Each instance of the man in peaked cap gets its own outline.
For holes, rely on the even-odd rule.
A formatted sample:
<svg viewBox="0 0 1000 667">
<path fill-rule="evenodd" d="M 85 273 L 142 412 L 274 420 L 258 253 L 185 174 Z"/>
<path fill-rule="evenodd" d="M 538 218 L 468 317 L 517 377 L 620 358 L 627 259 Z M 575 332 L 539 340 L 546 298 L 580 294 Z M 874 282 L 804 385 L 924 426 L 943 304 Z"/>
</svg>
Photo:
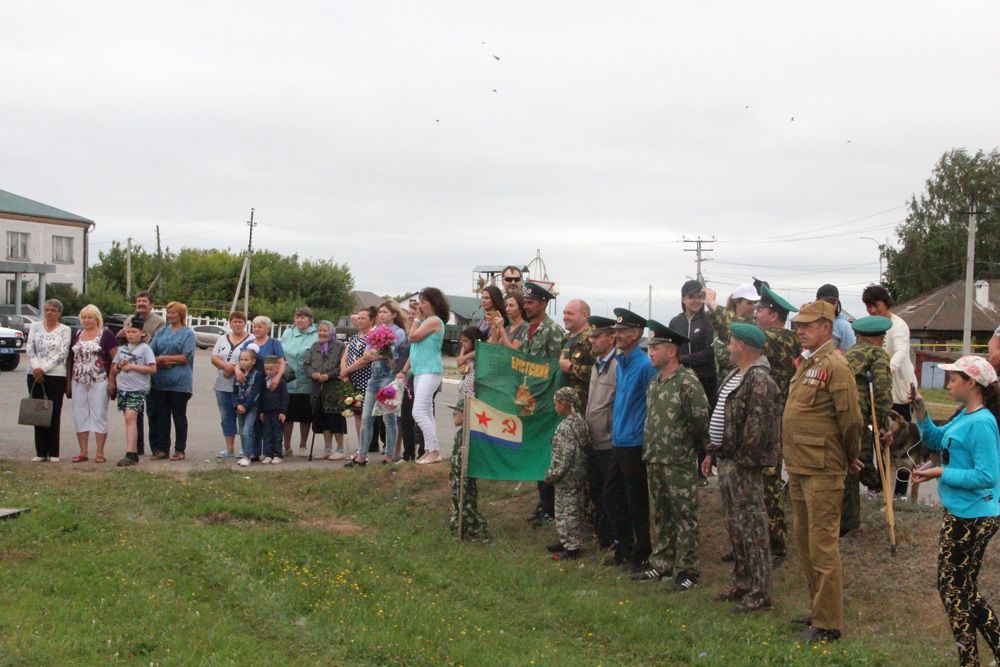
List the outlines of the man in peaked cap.
<svg viewBox="0 0 1000 667">
<path fill-rule="evenodd" d="M 856 341 L 855 335 L 847 316 L 843 311 L 839 296 L 839 290 L 835 285 L 825 284 L 818 288 L 816 295 L 816 300 L 823 300 L 835 306 L 836 312 L 836 317 L 833 324 L 833 337 L 836 348 L 844 353 L 853 347 Z"/>
<path fill-rule="evenodd" d="M 646 319 L 624 308 L 616 308 L 614 312 L 616 321 L 613 326 L 617 355 L 612 427 L 612 445 L 604 491 L 604 502 L 614 530 L 617 546 L 614 556 L 604 562 L 609 565 L 616 564 L 626 565 L 631 572 L 640 572 L 651 551 L 649 529 L 649 497 L 646 470 L 642 457 L 647 388 L 656 371 L 647 355 L 638 348 L 646 323 Z"/>
<path fill-rule="evenodd" d="M 734 612 L 753 612 L 769 608 L 772 602 L 771 583 L 772 568 L 769 531 L 764 500 L 763 468 L 777 466 L 781 456 L 779 433 L 774 424 L 780 421 L 782 409 L 779 399 L 780 391 L 770 372 L 768 359 L 761 352 L 767 340 L 763 330 L 752 324 L 736 322 L 731 325 L 729 348 L 731 357 L 737 365 L 720 383 L 719 396 L 710 421 L 710 454 L 702 462 L 702 472 L 709 476 L 714 461 L 717 466 L 726 527 L 733 546 L 733 573 L 731 587 L 716 596 L 716 601 L 737 601 Z"/>
<path fill-rule="evenodd" d="M 832 339 L 832 324 L 836 315 L 834 306 L 822 300 L 804 305 L 795 318 L 796 333 L 803 349 L 802 359 L 793 377 L 782 420 L 782 439 L 783 455 L 789 476 L 789 495 L 792 507 L 794 535 L 809 590 L 811 605 L 810 614 L 801 621 L 809 622 L 802 639 L 809 641 L 834 640 L 840 637 L 843 625 L 842 568 L 838 547 L 844 484 L 847 472 L 858 473 L 862 467 L 858 457 L 863 424 L 853 372 L 844 357 L 836 352 Z"/>
<path fill-rule="evenodd" d="M 643 445 L 643 458 L 645 462 L 656 527 L 656 543 L 646 568 L 631 577 L 637 581 L 653 581 L 673 577 L 669 589 L 679 592 L 690 590 L 697 584 L 700 573 L 697 567 L 698 541 L 697 511 L 698 507 L 699 465 L 709 441 L 709 404 L 700 380 L 693 370 L 681 364 L 681 348 L 689 340 L 686 336 L 654 320 L 649 320 L 647 325 L 652 335 L 648 342 L 648 354 L 657 373 L 652 379 L 647 390 Z"/>
<path fill-rule="evenodd" d="M 520 349 L 523 353 L 559 361 L 565 333 L 546 312 L 548 304 L 555 297 L 546 289 L 537 283 L 528 281 L 524 285 L 523 299 L 525 312 L 528 317 L 529 327 Z M 539 500 L 534 513 L 527 520 L 537 527 L 554 518 L 554 487 L 544 482 L 538 482 Z"/>
<path fill-rule="evenodd" d="M 860 490 L 859 482 L 877 490 L 880 486 L 872 446 L 873 431 L 872 419 L 871 394 L 869 390 L 868 373 L 871 375 L 875 398 L 876 426 L 882 444 L 891 443 L 893 434 L 888 430 L 892 405 L 892 385 L 889 354 L 883 349 L 885 335 L 892 325 L 892 320 L 879 316 L 869 316 L 855 320 L 852 326 L 857 337 L 856 344 L 843 356 L 853 371 L 858 390 L 860 411 L 866 427 L 863 432 L 859 458 L 865 466 L 859 474 L 847 474 L 840 530 L 841 537 L 861 526 Z"/>
<path fill-rule="evenodd" d="M 592 316 L 587 319 L 589 327 L 588 337 L 594 362 L 591 367 L 586 407 L 584 413 L 590 435 L 591 446 L 587 451 L 588 488 L 593 508 L 594 524 L 599 544 L 605 550 L 614 543 L 614 532 L 605 505 L 603 492 L 612 446 L 612 419 L 615 396 L 617 361 L 615 357 L 614 326 L 616 320 L 600 316 Z"/>
<path fill-rule="evenodd" d="M 779 400 L 783 406 L 786 399 L 791 378 L 795 372 L 795 361 L 801 349 L 797 336 L 785 326 L 789 314 L 798 310 L 770 288 L 768 283 L 755 278 L 753 285 L 761 296 L 753 312 L 754 323 L 765 332 L 766 339 L 763 352 L 770 365 L 770 370 L 781 392 Z M 782 491 L 781 468 L 780 464 L 764 469 L 765 500 L 768 516 L 772 556 L 778 566 L 786 556 L 787 530 Z M 712 314 L 712 321 L 718 336 L 722 330 L 727 332 L 732 322 L 731 311 L 718 308 L 714 291 L 706 289 L 706 306 Z"/>
</svg>

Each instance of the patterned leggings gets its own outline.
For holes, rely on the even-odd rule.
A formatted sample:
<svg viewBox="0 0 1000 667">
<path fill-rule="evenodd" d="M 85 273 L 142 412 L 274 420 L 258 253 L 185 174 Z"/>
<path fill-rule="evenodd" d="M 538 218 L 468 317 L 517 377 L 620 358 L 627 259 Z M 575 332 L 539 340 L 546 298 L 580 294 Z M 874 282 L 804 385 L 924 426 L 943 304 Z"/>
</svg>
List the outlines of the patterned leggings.
<svg viewBox="0 0 1000 667">
<path fill-rule="evenodd" d="M 979 665 L 976 630 L 983 635 L 996 658 L 1000 658 L 1000 620 L 986 601 L 981 598 L 978 591 L 977 581 L 984 553 L 990 540 L 1000 527 L 1000 517 L 985 517 L 973 519 L 963 519 L 945 511 L 940 540 L 937 585 L 956 643 L 961 665 Z"/>
</svg>

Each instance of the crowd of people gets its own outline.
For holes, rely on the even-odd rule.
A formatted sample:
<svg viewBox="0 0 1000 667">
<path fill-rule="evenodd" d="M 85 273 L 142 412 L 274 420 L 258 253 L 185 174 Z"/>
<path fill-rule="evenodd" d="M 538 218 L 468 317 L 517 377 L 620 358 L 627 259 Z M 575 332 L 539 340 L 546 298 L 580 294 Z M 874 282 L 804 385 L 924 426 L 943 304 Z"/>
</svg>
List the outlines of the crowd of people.
<svg viewBox="0 0 1000 667">
<path fill-rule="evenodd" d="M 762 280 L 738 286 L 725 303 L 697 280 L 681 286 L 682 311 L 666 325 L 618 307 L 613 318 L 592 315 L 584 300 L 569 300 L 562 309 L 563 329 L 547 314 L 553 294 L 512 265 L 502 272 L 502 285 L 482 289 L 482 314 L 461 333 L 459 405 L 455 405 L 456 444 L 451 462 L 452 530 L 470 539 L 489 539 L 488 523 L 477 507 L 476 481 L 462 475 L 462 402 L 474 396 L 476 342 L 483 341 L 559 362 L 560 383 L 553 406 L 562 419 L 553 438 L 551 467 L 538 486 L 538 503 L 529 521 L 536 527 L 554 523 L 559 540 L 547 547 L 556 560 L 577 559 L 592 541 L 607 553 L 605 565 L 624 567 L 635 582 L 662 582 L 679 594 L 699 585 L 698 490 L 717 473 L 731 551 L 718 556 L 733 563 L 732 580 L 715 598 L 742 614 L 772 608 L 772 573 L 787 557 L 786 497 L 791 507 L 791 531 L 807 582 L 810 608 L 800 621 L 807 641 L 839 640 L 844 620 L 839 540 L 860 525 L 860 485 L 879 493 L 874 452 L 892 443 L 894 420 L 914 421 L 927 448 L 939 453 L 939 463 L 913 469 L 914 483 L 937 479 L 944 511 L 937 584 L 964 664 L 976 664 L 977 631 L 1000 657 L 1000 621 L 979 594 L 976 581 L 987 543 L 1000 527 L 1000 404 L 995 366 L 978 356 L 965 356 L 946 366 L 948 391 L 962 407 L 949 422 L 934 423 L 916 386 L 906 323 L 893 312 L 890 292 L 874 284 L 861 295 L 869 315 L 849 322 L 834 285 L 821 285 L 814 301 L 796 308 Z M 293 326 L 275 340 L 270 319 L 233 312 L 211 355 L 224 446 L 219 458 L 239 458 L 239 465 L 276 464 L 294 454 L 295 423 L 299 423 L 298 453 L 303 456 L 310 430 L 323 436 L 325 457 L 355 468 L 367 466 L 370 451 L 381 451 L 383 464 L 411 459 L 425 465 L 442 461 L 433 408 L 443 377 L 441 350 L 450 308 L 440 289 L 426 288 L 405 309 L 391 299 L 351 316 L 357 332 L 343 343 L 328 320 L 315 321 L 309 307 L 298 308 Z M 188 430 L 186 407 L 191 397 L 195 340 L 183 303 L 168 302 L 164 320 L 152 312 L 149 293 L 139 293 L 134 314 L 117 337 L 102 326 L 101 313 L 91 305 L 79 312 L 83 327 L 74 337 L 59 320 L 63 306 L 52 298 L 28 335 L 29 390 L 54 402 L 51 426 L 35 428 L 36 461 L 58 461 L 62 397 L 72 398 L 79 451 L 72 461 L 88 461 L 90 432 L 94 433 L 95 461 L 105 461 L 108 399 L 114 398 L 126 424 L 126 454 L 118 465 L 133 466 L 144 453 L 143 424 L 148 421 L 151 458 L 183 461 Z M 376 410 L 384 390 L 405 386 L 399 410 Z M 359 445 L 349 456 L 344 447 L 351 416 Z M 370 344 L 376 328 L 389 338 L 382 348 Z M 352 395 L 360 398 L 360 409 L 344 410 Z"/>
</svg>

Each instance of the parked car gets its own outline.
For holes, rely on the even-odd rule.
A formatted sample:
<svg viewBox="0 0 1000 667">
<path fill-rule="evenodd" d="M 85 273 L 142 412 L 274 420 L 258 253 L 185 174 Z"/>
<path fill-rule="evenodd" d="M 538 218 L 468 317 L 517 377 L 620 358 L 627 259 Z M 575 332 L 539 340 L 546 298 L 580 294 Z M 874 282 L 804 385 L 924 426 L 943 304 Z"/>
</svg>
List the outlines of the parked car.
<svg viewBox="0 0 1000 667">
<path fill-rule="evenodd" d="M 5 371 L 12 371 L 17 368 L 20 358 L 20 353 L 24 351 L 26 344 L 26 335 L 22 332 L 15 329 L 4 327 L 0 327 L 0 370 Z"/>
<path fill-rule="evenodd" d="M 220 336 L 228 335 L 229 331 L 225 328 L 215 325 L 198 325 L 193 327 L 196 337 L 196 344 L 199 349 L 210 349 L 214 347 Z"/>
<path fill-rule="evenodd" d="M 24 314 L 20 315 L 12 314 L 0 314 L 0 327 L 4 327 L 20 331 L 27 337 L 31 324 L 36 321 L 41 321 L 36 316 Z"/>
<path fill-rule="evenodd" d="M 59 318 L 59 322 L 66 325 L 70 328 L 73 338 L 82 328 L 82 322 L 78 316 L 63 316 Z"/>
<path fill-rule="evenodd" d="M 104 326 L 107 328 L 113 333 L 117 335 L 122 330 L 124 323 L 130 316 L 126 314 L 112 314 L 104 318 Z"/>
</svg>

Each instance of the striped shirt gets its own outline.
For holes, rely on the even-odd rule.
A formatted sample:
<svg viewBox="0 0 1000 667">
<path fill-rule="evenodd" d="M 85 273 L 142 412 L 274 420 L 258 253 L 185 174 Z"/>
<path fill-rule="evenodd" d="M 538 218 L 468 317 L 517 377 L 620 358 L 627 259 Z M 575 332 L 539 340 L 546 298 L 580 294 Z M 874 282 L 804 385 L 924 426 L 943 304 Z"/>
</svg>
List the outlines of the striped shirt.
<svg viewBox="0 0 1000 667">
<path fill-rule="evenodd" d="M 742 380 L 742 373 L 737 372 L 733 376 L 721 389 L 719 393 L 716 405 L 711 417 L 709 429 L 710 440 L 713 447 L 721 447 L 724 432 L 725 416 L 725 405 L 729 395 L 738 387 Z"/>
</svg>

